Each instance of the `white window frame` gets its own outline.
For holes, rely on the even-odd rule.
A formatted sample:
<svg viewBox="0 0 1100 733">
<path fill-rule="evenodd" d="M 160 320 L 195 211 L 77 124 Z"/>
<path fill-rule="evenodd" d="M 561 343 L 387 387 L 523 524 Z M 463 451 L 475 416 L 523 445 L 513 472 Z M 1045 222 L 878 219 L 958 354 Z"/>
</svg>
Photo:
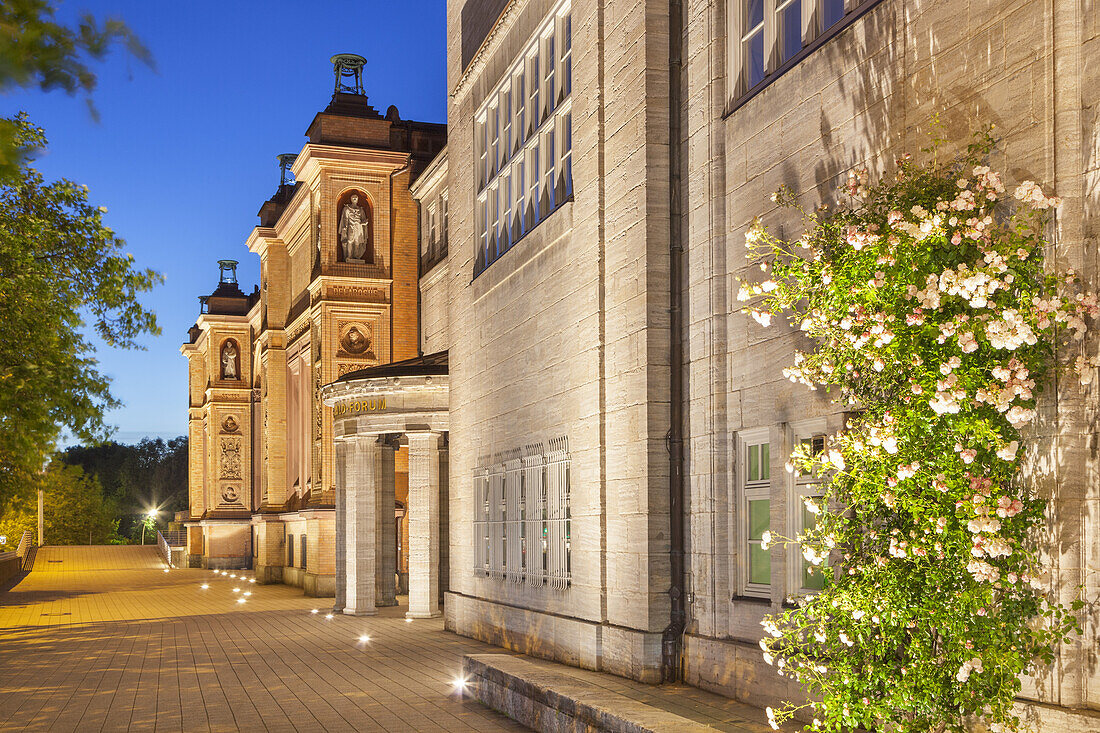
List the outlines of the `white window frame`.
<svg viewBox="0 0 1100 733">
<path fill-rule="evenodd" d="M 727 17 L 727 97 L 731 104 L 757 87 L 767 83 L 771 75 L 785 63 L 781 57 L 780 12 L 796 0 L 764 0 L 763 15 L 763 77 L 757 85 L 748 86 L 745 40 L 758 26 L 747 28 L 747 0 L 726 0 Z M 823 26 L 825 0 L 801 0 L 801 36 L 803 49 L 828 29 Z M 844 0 L 844 13 L 836 23 L 842 23 L 847 15 L 860 6 L 877 0 Z"/>
<path fill-rule="evenodd" d="M 825 477 L 807 474 L 797 469 L 787 474 L 788 507 L 786 524 L 788 535 L 792 540 L 796 539 L 804 529 L 803 518 L 804 499 L 812 497 L 821 497 L 823 493 L 823 484 L 827 481 Z M 788 431 L 789 455 L 804 440 L 811 440 L 816 437 L 823 438 L 822 452 L 827 451 L 829 447 L 828 421 L 826 417 L 792 423 Z M 805 561 L 800 543 L 792 542 L 787 549 L 787 586 L 790 590 L 789 595 L 797 596 L 816 593 L 820 590 L 803 586 L 803 569 Z"/>
<path fill-rule="evenodd" d="M 768 500 L 770 517 L 769 528 L 775 528 L 775 506 L 773 490 L 775 456 L 772 447 L 774 442 L 770 428 L 757 428 L 740 431 L 737 436 L 737 464 L 735 474 L 737 482 L 737 518 L 736 525 L 738 568 L 738 593 L 743 596 L 771 599 L 775 576 L 776 553 L 771 550 L 771 581 L 767 584 L 753 583 L 750 579 L 750 545 L 753 541 L 749 540 L 749 501 Z M 769 444 L 769 475 L 766 480 L 752 481 L 749 476 L 749 447 Z"/>
</svg>

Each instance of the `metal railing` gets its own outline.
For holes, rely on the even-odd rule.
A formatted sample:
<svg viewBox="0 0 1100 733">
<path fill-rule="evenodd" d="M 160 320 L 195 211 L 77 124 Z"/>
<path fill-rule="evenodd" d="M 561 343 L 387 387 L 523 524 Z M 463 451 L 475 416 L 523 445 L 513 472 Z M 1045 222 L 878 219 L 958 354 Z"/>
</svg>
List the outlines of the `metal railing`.
<svg viewBox="0 0 1100 733">
<path fill-rule="evenodd" d="M 20 570 L 27 570 L 28 559 L 33 563 L 34 553 L 36 546 L 34 532 L 27 530 L 23 532 L 17 547 L 16 553 L 20 560 Z"/>
<path fill-rule="evenodd" d="M 173 567 L 171 552 L 171 547 L 162 532 L 158 530 L 157 535 L 158 546 L 160 553 L 168 566 Z"/>
<path fill-rule="evenodd" d="M 169 546 L 173 548 L 181 547 L 185 547 L 187 534 L 186 530 L 165 530 L 160 532 Z"/>
</svg>

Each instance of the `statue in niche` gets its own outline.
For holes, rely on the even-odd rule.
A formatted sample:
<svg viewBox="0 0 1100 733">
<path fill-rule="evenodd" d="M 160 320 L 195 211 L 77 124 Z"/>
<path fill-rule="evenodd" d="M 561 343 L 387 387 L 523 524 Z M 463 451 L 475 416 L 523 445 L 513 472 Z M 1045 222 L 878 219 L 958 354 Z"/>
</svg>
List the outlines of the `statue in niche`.
<svg viewBox="0 0 1100 733">
<path fill-rule="evenodd" d="M 339 216 L 338 235 L 345 262 L 364 263 L 369 241 L 369 218 L 366 210 L 359 206 L 359 195 L 352 192 L 349 202 L 344 205 Z"/>
<path fill-rule="evenodd" d="M 235 380 L 239 379 L 239 353 L 235 343 L 231 339 L 223 345 L 221 354 L 222 374 L 222 379 L 229 380 Z"/>
</svg>

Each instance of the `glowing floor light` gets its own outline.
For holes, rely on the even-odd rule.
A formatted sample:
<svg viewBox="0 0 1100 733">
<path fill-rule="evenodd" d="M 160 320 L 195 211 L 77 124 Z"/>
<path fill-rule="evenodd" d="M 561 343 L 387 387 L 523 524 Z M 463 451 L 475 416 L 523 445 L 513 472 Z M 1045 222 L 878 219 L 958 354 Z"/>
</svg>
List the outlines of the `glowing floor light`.
<svg viewBox="0 0 1100 733">
<path fill-rule="evenodd" d="M 311 614 L 316 614 L 320 611 L 319 610 L 315 608 L 310 611 Z"/>
<path fill-rule="evenodd" d="M 240 598 L 238 598 L 237 601 L 238 604 L 242 604 L 246 602 L 246 599 L 242 597 Z"/>
<path fill-rule="evenodd" d="M 370 639 L 369 635 L 364 634 L 359 637 L 359 641 L 362 643 L 366 643 L 370 641 Z"/>
<path fill-rule="evenodd" d="M 200 585 L 201 589 L 207 589 L 209 588 L 209 584 L 208 583 L 204 583 Z"/>
</svg>

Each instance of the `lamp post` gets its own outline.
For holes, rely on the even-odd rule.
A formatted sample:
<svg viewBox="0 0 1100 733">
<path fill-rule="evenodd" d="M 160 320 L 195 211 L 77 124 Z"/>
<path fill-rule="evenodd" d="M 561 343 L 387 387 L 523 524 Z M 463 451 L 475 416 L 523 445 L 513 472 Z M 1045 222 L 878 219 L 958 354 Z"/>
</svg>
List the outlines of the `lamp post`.
<svg viewBox="0 0 1100 733">
<path fill-rule="evenodd" d="M 149 520 L 155 520 L 157 513 L 156 509 L 152 509 L 146 512 L 146 518 L 142 525 L 143 529 L 142 534 L 142 545 L 146 544 L 145 543 L 145 531 Z"/>
</svg>

